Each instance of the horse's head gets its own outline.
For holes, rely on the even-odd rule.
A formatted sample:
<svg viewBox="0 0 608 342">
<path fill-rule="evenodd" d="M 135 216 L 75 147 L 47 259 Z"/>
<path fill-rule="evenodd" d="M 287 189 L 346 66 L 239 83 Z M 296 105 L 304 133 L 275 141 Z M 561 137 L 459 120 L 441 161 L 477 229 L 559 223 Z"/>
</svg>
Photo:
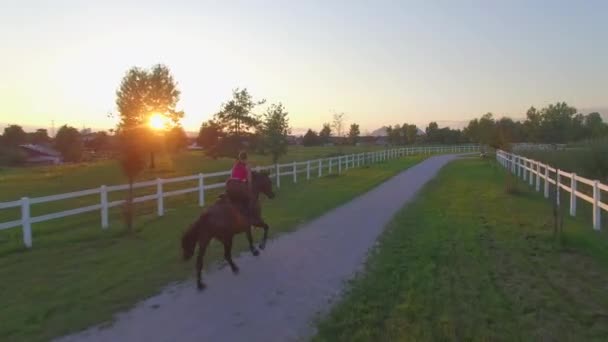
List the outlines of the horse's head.
<svg viewBox="0 0 608 342">
<path fill-rule="evenodd" d="M 271 199 L 275 197 L 275 194 L 272 189 L 272 182 L 267 172 L 253 172 L 252 174 L 254 191 L 265 194 L 269 198 Z"/>
</svg>

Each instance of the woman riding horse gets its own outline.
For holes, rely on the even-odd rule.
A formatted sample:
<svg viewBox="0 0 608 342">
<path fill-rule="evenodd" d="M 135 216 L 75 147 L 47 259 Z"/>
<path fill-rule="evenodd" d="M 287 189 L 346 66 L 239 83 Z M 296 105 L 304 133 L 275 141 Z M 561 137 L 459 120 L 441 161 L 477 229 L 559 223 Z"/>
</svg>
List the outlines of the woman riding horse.
<svg viewBox="0 0 608 342">
<path fill-rule="evenodd" d="M 268 175 L 264 173 L 251 172 L 250 177 L 251 181 L 247 187 L 248 203 L 252 209 L 248 209 L 251 215 L 245 215 L 242 209 L 226 196 L 221 196 L 213 205 L 206 209 L 182 236 L 182 248 L 184 260 L 189 260 L 194 254 L 197 243 L 199 247 L 196 263 L 197 286 L 201 291 L 205 286 L 201 279 L 204 253 L 212 237 L 218 240 L 224 245 L 224 256 L 234 273 L 238 273 L 238 268 L 232 259 L 231 252 L 234 235 L 243 232 L 247 234 L 250 250 L 254 256 L 259 254 L 253 245 L 251 230 L 251 225 L 264 228 L 264 236 L 259 248 L 264 249 L 267 238 L 269 226 L 261 218 L 261 209 L 256 200 L 261 192 L 270 198 L 275 198 L 272 189 L 272 183 Z"/>
<path fill-rule="evenodd" d="M 238 203 L 243 210 L 246 216 L 253 220 L 254 212 L 254 200 L 252 192 L 252 173 L 247 161 L 247 153 L 243 151 L 239 153 L 238 158 L 234 164 L 231 172 L 231 176 L 226 183 L 226 192 L 230 200 L 234 203 Z"/>
</svg>

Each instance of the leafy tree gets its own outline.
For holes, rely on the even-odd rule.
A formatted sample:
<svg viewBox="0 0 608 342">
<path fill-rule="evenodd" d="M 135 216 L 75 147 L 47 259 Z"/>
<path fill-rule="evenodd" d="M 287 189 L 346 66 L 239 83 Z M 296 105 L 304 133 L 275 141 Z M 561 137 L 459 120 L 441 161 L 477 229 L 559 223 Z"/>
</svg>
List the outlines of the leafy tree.
<svg viewBox="0 0 608 342">
<path fill-rule="evenodd" d="M 221 125 L 214 120 L 208 120 L 202 124 L 197 138 L 197 142 L 199 146 L 203 147 L 206 151 L 210 151 L 217 145 L 219 141 L 224 135 Z"/>
<path fill-rule="evenodd" d="M 179 126 L 175 126 L 166 133 L 165 137 L 165 141 L 168 149 L 172 152 L 177 152 L 185 149 L 188 145 L 188 137 L 183 127 Z"/>
<path fill-rule="evenodd" d="M 418 135 L 418 130 L 416 125 L 410 124 L 405 129 L 405 133 L 404 135 L 406 143 L 411 144 L 412 144 L 416 143 Z M 403 125 L 406 126 L 406 124 Z"/>
<path fill-rule="evenodd" d="M 37 129 L 35 132 L 30 134 L 29 137 L 30 142 L 34 144 L 45 144 L 49 143 L 51 139 L 48 135 L 48 131 L 45 129 Z"/>
<path fill-rule="evenodd" d="M 71 162 L 77 162 L 81 160 L 83 152 L 83 143 L 79 132 L 76 128 L 64 125 L 60 127 L 55 138 L 55 148 L 60 152 L 62 156 L 64 161 Z"/>
<path fill-rule="evenodd" d="M 8 146 L 16 146 L 26 143 L 27 136 L 21 126 L 17 125 L 11 125 L 4 128 L 3 139 L 3 144 L 6 144 Z"/>
<path fill-rule="evenodd" d="M 359 140 L 360 133 L 360 129 L 358 124 L 354 123 L 352 125 L 351 123 L 350 129 L 348 135 L 349 140 L 352 145 L 356 145 L 358 138 Z"/>
<path fill-rule="evenodd" d="M 319 137 L 322 143 L 325 144 L 329 143 L 332 132 L 332 131 L 331 127 L 329 123 L 324 123 L 322 129 L 319 134 Z"/>
<path fill-rule="evenodd" d="M 226 127 L 229 135 L 240 136 L 244 133 L 256 127 L 260 122 L 257 116 L 253 113 L 253 109 L 257 106 L 265 103 L 265 100 L 258 101 L 254 101 L 246 88 L 242 89 L 238 89 L 233 90 L 232 98 L 228 102 L 223 104 L 221 109 L 215 116 L 216 120 L 222 127 Z"/>
<path fill-rule="evenodd" d="M 435 122 L 430 122 L 428 126 L 425 131 L 426 133 L 426 137 L 428 142 L 432 143 L 436 143 L 440 142 L 439 135 L 439 131 L 438 124 Z"/>
<path fill-rule="evenodd" d="M 584 117 L 584 130 L 588 137 L 594 138 L 598 138 L 604 136 L 608 133 L 608 127 L 603 121 L 599 113 L 593 112 L 588 114 L 588 115 Z"/>
<path fill-rule="evenodd" d="M 320 141 L 318 134 L 314 131 L 310 129 L 309 129 L 303 137 L 303 138 L 302 142 L 304 146 L 315 146 L 319 144 L 319 139 Z"/>
<path fill-rule="evenodd" d="M 281 156 L 287 153 L 288 141 L 288 135 L 290 131 L 288 116 L 288 112 L 286 112 L 284 106 L 280 103 L 271 105 L 264 114 L 261 122 L 260 135 L 262 138 L 265 150 L 269 151 L 272 157 L 273 162 L 276 163 Z"/>
<path fill-rule="evenodd" d="M 106 131 L 102 131 L 94 133 L 94 137 L 89 141 L 85 143 L 85 147 L 89 148 L 97 152 L 108 149 L 110 144 L 110 138 Z"/>
<path fill-rule="evenodd" d="M 136 67 L 131 68 L 123 78 L 117 94 L 116 104 L 120 115 L 119 129 L 128 130 L 139 128 L 148 130 L 148 134 L 141 137 L 149 141 L 145 146 L 150 154 L 150 167 L 154 169 L 154 154 L 162 144 L 158 142 L 159 136 L 155 135 L 146 125 L 153 115 L 161 115 L 168 118 L 175 126 L 184 115 L 183 111 L 175 110 L 180 98 L 180 92 L 169 70 L 166 66 L 159 64 L 147 70 Z"/>
</svg>

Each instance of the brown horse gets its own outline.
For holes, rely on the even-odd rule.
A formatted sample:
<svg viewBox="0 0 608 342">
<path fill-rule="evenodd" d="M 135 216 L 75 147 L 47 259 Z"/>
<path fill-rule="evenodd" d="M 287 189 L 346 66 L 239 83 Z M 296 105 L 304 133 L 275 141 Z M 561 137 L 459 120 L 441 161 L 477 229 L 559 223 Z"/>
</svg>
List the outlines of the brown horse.
<svg viewBox="0 0 608 342">
<path fill-rule="evenodd" d="M 213 205 L 206 209 L 182 236 L 182 248 L 184 260 L 189 260 L 193 255 L 198 242 L 199 248 L 196 263 L 197 286 L 201 291 L 205 286 L 201 279 L 204 254 L 210 241 L 214 238 L 220 241 L 224 247 L 224 257 L 234 273 L 238 273 L 238 268 L 232 259 L 232 244 L 234 235 L 245 232 L 249 243 L 249 249 L 256 257 L 259 253 L 253 245 L 251 226 L 262 227 L 264 231 L 264 236 L 260 248 L 265 248 L 269 226 L 261 219 L 261 208 L 258 201 L 259 194 L 263 193 L 269 198 L 275 198 L 272 189 L 272 183 L 268 175 L 264 173 L 252 172 L 252 189 L 256 208 L 253 220 L 245 216 L 241 208 L 236 204 L 232 203 L 226 195 L 222 195 Z"/>
</svg>

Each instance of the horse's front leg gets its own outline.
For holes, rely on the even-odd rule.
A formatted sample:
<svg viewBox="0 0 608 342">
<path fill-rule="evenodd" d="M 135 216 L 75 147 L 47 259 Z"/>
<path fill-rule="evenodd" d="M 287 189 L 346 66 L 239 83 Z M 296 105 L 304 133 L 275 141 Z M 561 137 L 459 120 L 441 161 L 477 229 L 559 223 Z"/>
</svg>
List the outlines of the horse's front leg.
<svg viewBox="0 0 608 342">
<path fill-rule="evenodd" d="M 263 250 L 265 249 L 265 247 L 268 235 L 269 227 L 260 217 L 255 223 L 254 226 L 257 227 L 263 228 L 264 231 L 263 236 L 262 242 L 260 243 L 259 248 Z"/>
<path fill-rule="evenodd" d="M 249 247 L 251 252 L 254 256 L 258 256 L 259 254 L 259 252 L 255 247 L 253 243 L 252 231 L 252 227 L 250 225 L 246 231 L 247 239 L 248 239 Z"/>
</svg>

